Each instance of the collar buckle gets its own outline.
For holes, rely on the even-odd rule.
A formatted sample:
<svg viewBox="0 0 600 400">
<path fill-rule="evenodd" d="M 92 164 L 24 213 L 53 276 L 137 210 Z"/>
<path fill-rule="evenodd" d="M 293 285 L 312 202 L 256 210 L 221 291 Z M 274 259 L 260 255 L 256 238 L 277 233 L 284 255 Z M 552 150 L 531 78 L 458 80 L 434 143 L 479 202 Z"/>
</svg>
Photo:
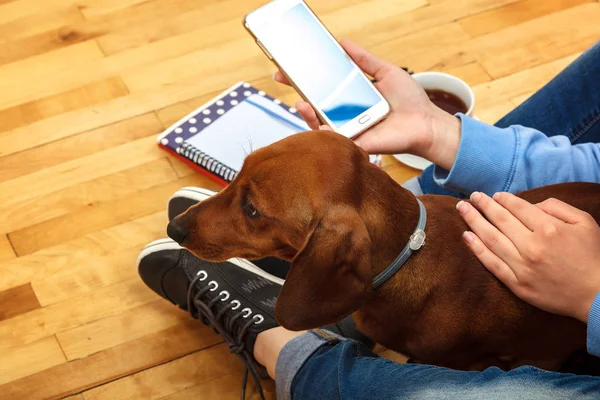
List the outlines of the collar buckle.
<svg viewBox="0 0 600 400">
<path fill-rule="evenodd" d="M 409 246 L 410 249 L 414 251 L 418 250 L 424 245 L 426 237 L 425 231 L 421 229 L 417 229 L 410 237 Z"/>
</svg>

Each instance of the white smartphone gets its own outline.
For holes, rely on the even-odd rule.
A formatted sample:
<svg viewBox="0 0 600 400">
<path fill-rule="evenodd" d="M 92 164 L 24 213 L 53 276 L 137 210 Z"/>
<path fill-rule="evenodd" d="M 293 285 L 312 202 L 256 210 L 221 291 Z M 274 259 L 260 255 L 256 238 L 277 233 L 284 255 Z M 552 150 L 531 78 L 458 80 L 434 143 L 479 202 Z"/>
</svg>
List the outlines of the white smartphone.
<svg viewBox="0 0 600 400">
<path fill-rule="evenodd" d="M 322 122 L 329 125 L 337 132 L 349 138 L 355 137 L 384 118 L 390 111 L 389 105 L 367 77 L 352 60 L 305 2 L 301 0 L 275 0 L 246 15 L 244 22 L 245 27 L 265 53 L 278 67 L 302 97 L 313 106 Z"/>
</svg>

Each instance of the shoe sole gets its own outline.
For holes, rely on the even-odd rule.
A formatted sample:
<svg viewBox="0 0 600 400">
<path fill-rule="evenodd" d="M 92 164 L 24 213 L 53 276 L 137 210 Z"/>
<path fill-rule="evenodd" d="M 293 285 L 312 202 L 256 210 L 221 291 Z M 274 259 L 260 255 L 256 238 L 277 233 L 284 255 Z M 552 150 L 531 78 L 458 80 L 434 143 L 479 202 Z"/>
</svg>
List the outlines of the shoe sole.
<svg viewBox="0 0 600 400">
<path fill-rule="evenodd" d="M 170 216 L 169 210 L 172 200 L 177 199 L 182 199 L 191 200 L 197 202 L 197 203 L 207 199 L 217 193 L 216 192 L 206 189 L 194 187 L 184 187 L 173 194 L 169 199 L 167 203 L 167 216 Z"/>
<path fill-rule="evenodd" d="M 138 275 L 141 261 L 143 258 L 153 253 L 166 250 L 179 250 L 184 248 L 172 240 L 167 238 L 154 241 L 146 245 L 137 258 L 137 263 Z M 227 261 L 245 270 L 279 285 L 283 285 L 285 281 L 282 279 L 272 275 L 259 268 L 249 261 L 241 258 L 232 258 Z"/>
<path fill-rule="evenodd" d="M 139 267 L 142 259 L 147 256 L 153 253 L 166 250 L 178 250 L 183 248 L 174 241 L 166 238 L 164 239 L 155 240 L 144 247 L 138 256 L 136 263 L 139 273 Z"/>
<path fill-rule="evenodd" d="M 218 192 L 207 189 L 194 187 L 184 187 L 173 194 L 170 199 L 178 197 L 182 197 L 198 201 L 201 201 L 212 196 Z"/>
</svg>

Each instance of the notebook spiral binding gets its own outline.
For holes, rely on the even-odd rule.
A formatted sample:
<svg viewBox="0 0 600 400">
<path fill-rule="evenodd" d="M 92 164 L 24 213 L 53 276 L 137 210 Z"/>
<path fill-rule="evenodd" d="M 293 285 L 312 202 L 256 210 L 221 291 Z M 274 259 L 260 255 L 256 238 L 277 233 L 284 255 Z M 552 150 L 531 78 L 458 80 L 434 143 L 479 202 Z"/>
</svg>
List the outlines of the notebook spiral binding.
<svg viewBox="0 0 600 400">
<path fill-rule="evenodd" d="M 237 176 L 237 172 L 223 164 L 186 142 L 184 142 L 181 146 L 176 149 L 177 153 L 185 157 L 189 160 L 202 167 L 208 171 L 218 176 L 227 182 L 231 182 Z"/>
</svg>

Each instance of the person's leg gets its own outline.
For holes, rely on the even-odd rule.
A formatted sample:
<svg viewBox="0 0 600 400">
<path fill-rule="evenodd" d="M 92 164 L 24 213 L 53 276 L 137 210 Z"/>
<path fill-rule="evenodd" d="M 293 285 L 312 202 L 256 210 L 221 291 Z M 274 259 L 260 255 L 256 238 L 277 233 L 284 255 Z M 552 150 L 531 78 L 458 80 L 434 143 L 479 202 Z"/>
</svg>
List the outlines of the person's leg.
<svg viewBox="0 0 600 400">
<path fill-rule="evenodd" d="M 572 143 L 600 142 L 600 42 L 597 42 L 552 80 L 523 103 L 497 122 L 495 126 L 503 128 L 513 125 L 520 125 L 536 129 L 548 136 L 564 135 L 569 137 Z M 418 179 L 421 191 L 426 194 L 436 194 L 449 195 L 454 197 L 465 198 L 463 194 L 445 189 L 436 184 L 433 178 L 433 166 L 429 166 Z"/>
<path fill-rule="evenodd" d="M 298 332 L 290 331 L 282 327 L 276 327 L 260 333 L 257 337 L 254 349 L 254 355 L 256 360 L 265 367 L 270 377 L 275 381 L 275 368 L 280 353 L 282 349 L 288 342 L 297 337 L 303 335 L 307 331 L 302 331 Z"/>
<path fill-rule="evenodd" d="M 325 331 L 312 331 L 302 334 L 291 332 L 279 327 L 260 333 L 257 338 L 254 355 L 258 362 L 264 363 L 276 381 L 278 399 L 337 399 L 435 399 L 442 400 L 459 399 L 463 400 L 522 399 L 597 399 L 600 395 L 600 378 L 548 372 L 531 367 L 523 367 L 507 372 L 494 368 L 489 368 L 482 372 L 466 372 L 431 366 L 412 364 L 400 364 L 381 358 L 355 342 L 330 335 Z"/>
<path fill-rule="evenodd" d="M 536 129 L 548 136 L 564 135 L 570 138 L 572 143 L 600 142 L 600 42 L 597 42 L 547 84 L 514 110 L 498 121 L 495 125 L 502 128 L 514 125 L 520 125 Z"/>
</svg>

